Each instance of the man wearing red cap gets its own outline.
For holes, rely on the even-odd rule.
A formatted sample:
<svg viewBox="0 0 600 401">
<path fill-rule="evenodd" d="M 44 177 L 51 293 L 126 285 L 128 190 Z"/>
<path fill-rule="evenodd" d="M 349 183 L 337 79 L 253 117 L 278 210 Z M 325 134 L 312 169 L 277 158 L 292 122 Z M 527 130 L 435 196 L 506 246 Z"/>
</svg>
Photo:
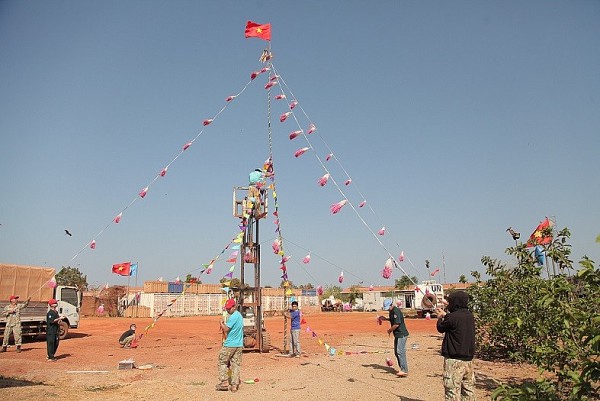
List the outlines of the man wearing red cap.
<svg viewBox="0 0 600 401">
<path fill-rule="evenodd" d="M 57 309 L 58 303 L 55 299 L 51 299 L 48 301 L 49 309 L 47 313 L 46 320 L 47 325 L 46 330 L 47 352 L 47 361 L 55 361 L 56 359 L 55 354 L 57 350 L 59 343 L 59 324 L 63 317 L 58 314 Z"/>
<path fill-rule="evenodd" d="M 20 353 L 22 341 L 21 332 L 21 321 L 20 316 L 21 310 L 27 307 L 31 298 L 30 296 L 24 304 L 18 304 L 17 301 L 19 297 L 13 294 L 9 299 L 10 304 L 3 308 L 3 314 L 6 318 L 6 323 L 1 351 L 0 352 L 6 352 L 10 335 L 11 333 L 13 334 L 17 352 Z"/>
<path fill-rule="evenodd" d="M 240 381 L 240 373 L 243 345 L 243 317 L 237 309 L 235 299 L 228 299 L 225 304 L 225 308 L 229 316 L 226 322 L 220 321 L 220 329 L 226 336 L 218 357 L 219 375 L 220 383 L 216 386 L 216 390 L 221 391 L 225 391 L 229 390 L 235 392 L 238 390 Z M 228 378 L 228 366 L 231 370 L 231 385 L 229 385 Z"/>
</svg>

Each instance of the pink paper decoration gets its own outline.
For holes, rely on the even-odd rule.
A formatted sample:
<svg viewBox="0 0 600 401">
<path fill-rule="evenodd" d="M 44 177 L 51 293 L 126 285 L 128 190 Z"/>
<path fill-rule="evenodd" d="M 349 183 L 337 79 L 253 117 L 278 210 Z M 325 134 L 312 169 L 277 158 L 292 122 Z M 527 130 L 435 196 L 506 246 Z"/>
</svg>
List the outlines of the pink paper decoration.
<svg viewBox="0 0 600 401">
<path fill-rule="evenodd" d="M 326 161 L 328 161 L 333 157 L 333 153 L 329 153 L 326 157 Z"/>
<path fill-rule="evenodd" d="M 120 213 L 114 218 L 114 222 L 117 223 L 119 223 L 122 217 L 122 212 Z"/>
<path fill-rule="evenodd" d="M 272 245 L 273 253 L 275 254 L 279 254 L 280 250 L 280 241 L 277 239 L 275 239 Z"/>
<path fill-rule="evenodd" d="M 322 187 L 326 185 L 330 177 L 330 175 L 331 174 L 327 173 L 321 177 L 318 181 L 319 185 Z"/>
<path fill-rule="evenodd" d="M 144 198 L 146 195 L 148 191 L 149 187 L 148 186 L 144 188 L 139 192 L 139 196 L 142 198 Z"/>
<path fill-rule="evenodd" d="M 268 90 L 269 89 L 274 86 L 278 84 L 278 82 L 274 80 L 275 81 L 271 81 L 266 84 L 264 88 Z"/>
<path fill-rule="evenodd" d="M 298 149 L 294 154 L 295 157 L 297 158 L 302 155 L 311 148 L 307 147 L 303 147 L 305 148 Z"/>
<path fill-rule="evenodd" d="M 286 98 L 286 95 L 284 94 L 280 94 L 275 96 L 275 100 L 281 100 Z"/>
<path fill-rule="evenodd" d="M 297 105 L 299 103 L 295 100 L 292 100 L 290 103 L 290 109 L 294 109 Z"/>
<path fill-rule="evenodd" d="M 404 254 L 404 253 L 402 250 L 401 253 L 398 259 L 400 261 L 398 262 L 403 262 L 405 257 Z"/>
<path fill-rule="evenodd" d="M 290 133 L 289 138 L 291 140 L 295 139 L 295 138 L 301 134 L 302 134 L 302 130 L 296 130 L 298 131 L 294 131 Z"/>
<path fill-rule="evenodd" d="M 238 96 L 232 95 L 230 97 L 229 95 L 226 99 L 225 98 L 226 102 L 230 102 L 236 98 Z"/>
<path fill-rule="evenodd" d="M 206 126 L 212 123 L 213 121 L 213 119 L 206 119 L 203 121 L 203 125 Z"/>
<path fill-rule="evenodd" d="M 367 200 L 363 200 L 359 205 L 359 209 L 360 208 L 364 207 L 367 202 L 365 201 Z"/>
<path fill-rule="evenodd" d="M 330 211 L 331 209 L 332 214 L 337 214 L 348 202 L 349 201 L 345 199 L 343 200 L 330 206 Z"/>
<path fill-rule="evenodd" d="M 280 118 L 280 122 L 282 122 L 286 121 L 286 119 L 292 114 L 291 110 L 290 112 L 286 112 L 281 115 Z"/>
<path fill-rule="evenodd" d="M 192 142 L 190 142 L 186 143 L 183 147 L 183 149 L 184 151 L 188 149 L 192 144 Z"/>
<path fill-rule="evenodd" d="M 352 180 L 353 179 L 347 179 L 344 184 L 347 186 L 351 184 Z"/>
<path fill-rule="evenodd" d="M 339 277 L 338 278 L 338 282 L 341 283 L 343 282 L 344 278 L 344 274 L 345 273 L 341 272 Z"/>
<path fill-rule="evenodd" d="M 378 231 L 378 235 L 383 236 L 385 233 L 385 226 L 383 227 Z"/>
<path fill-rule="evenodd" d="M 311 258 L 310 254 L 309 254 L 305 256 L 303 260 L 303 263 L 306 264 L 310 263 Z"/>
<path fill-rule="evenodd" d="M 318 286 L 317 288 L 317 292 L 318 296 L 322 296 L 324 292 L 324 291 L 322 286 Z"/>
<path fill-rule="evenodd" d="M 90 244 L 90 248 L 93 249 L 97 248 L 96 247 L 96 241 L 94 240 L 92 240 Z"/>
<path fill-rule="evenodd" d="M 50 288 L 56 288 L 57 284 L 55 277 L 52 278 L 52 279 L 48 281 L 47 286 Z"/>
<path fill-rule="evenodd" d="M 160 173 L 159 173 L 161 177 L 164 177 L 166 174 L 168 169 L 168 165 L 167 167 L 163 168 Z"/>
<path fill-rule="evenodd" d="M 309 126 L 307 133 L 307 134 L 311 134 L 316 131 L 317 128 L 316 127 L 312 122 Z"/>
</svg>

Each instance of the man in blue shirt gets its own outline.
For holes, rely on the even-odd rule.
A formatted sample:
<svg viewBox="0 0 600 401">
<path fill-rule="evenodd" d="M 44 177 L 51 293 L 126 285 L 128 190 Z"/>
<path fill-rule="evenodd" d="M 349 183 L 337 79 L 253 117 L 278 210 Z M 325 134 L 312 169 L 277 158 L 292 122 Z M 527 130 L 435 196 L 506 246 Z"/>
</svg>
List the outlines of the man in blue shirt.
<svg viewBox="0 0 600 401">
<path fill-rule="evenodd" d="M 284 313 L 285 316 L 291 320 L 291 339 L 292 351 L 290 356 L 300 357 L 301 353 L 300 342 L 301 316 L 301 314 L 298 308 L 298 302 L 294 300 L 291 305 L 292 309 L 288 313 Z"/>
<path fill-rule="evenodd" d="M 228 314 L 227 322 L 220 321 L 220 327 L 221 331 L 226 337 L 218 356 L 219 376 L 220 383 L 216 386 L 216 390 L 221 391 L 225 391 L 229 390 L 235 392 L 239 389 L 240 377 L 240 373 L 243 345 L 243 317 L 237 309 L 235 299 L 228 299 L 225 304 L 225 308 Z M 228 369 L 231 368 L 231 385 L 229 385 L 228 378 Z"/>
</svg>

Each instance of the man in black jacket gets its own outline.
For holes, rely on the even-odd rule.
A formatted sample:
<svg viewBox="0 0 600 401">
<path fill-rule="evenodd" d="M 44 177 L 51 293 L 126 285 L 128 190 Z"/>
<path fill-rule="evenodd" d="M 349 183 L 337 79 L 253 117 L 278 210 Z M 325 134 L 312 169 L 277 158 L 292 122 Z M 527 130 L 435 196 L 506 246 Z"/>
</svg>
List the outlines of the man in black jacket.
<svg viewBox="0 0 600 401">
<path fill-rule="evenodd" d="M 438 332 L 445 333 L 441 352 L 444 357 L 444 369 L 443 378 L 446 401 L 475 401 L 475 376 L 472 362 L 475 351 L 475 327 L 474 316 L 468 308 L 468 294 L 463 291 L 455 291 L 448 296 L 448 313 L 441 309 L 437 310 L 438 317 L 437 326 Z"/>
</svg>

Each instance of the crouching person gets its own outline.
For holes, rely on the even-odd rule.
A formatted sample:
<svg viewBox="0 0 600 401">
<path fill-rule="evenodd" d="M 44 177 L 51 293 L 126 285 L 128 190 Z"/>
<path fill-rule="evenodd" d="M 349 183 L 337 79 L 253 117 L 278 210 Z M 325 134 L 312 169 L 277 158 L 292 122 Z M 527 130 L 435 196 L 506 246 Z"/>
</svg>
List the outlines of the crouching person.
<svg viewBox="0 0 600 401">
<path fill-rule="evenodd" d="M 136 335 L 136 326 L 135 324 L 131 324 L 129 330 L 125 331 L 121 336 L 119 339 L 119 343 L 122 347 L 123 348 L 134 348 L 137 346 L 134 342 Z"/>
</svg>

